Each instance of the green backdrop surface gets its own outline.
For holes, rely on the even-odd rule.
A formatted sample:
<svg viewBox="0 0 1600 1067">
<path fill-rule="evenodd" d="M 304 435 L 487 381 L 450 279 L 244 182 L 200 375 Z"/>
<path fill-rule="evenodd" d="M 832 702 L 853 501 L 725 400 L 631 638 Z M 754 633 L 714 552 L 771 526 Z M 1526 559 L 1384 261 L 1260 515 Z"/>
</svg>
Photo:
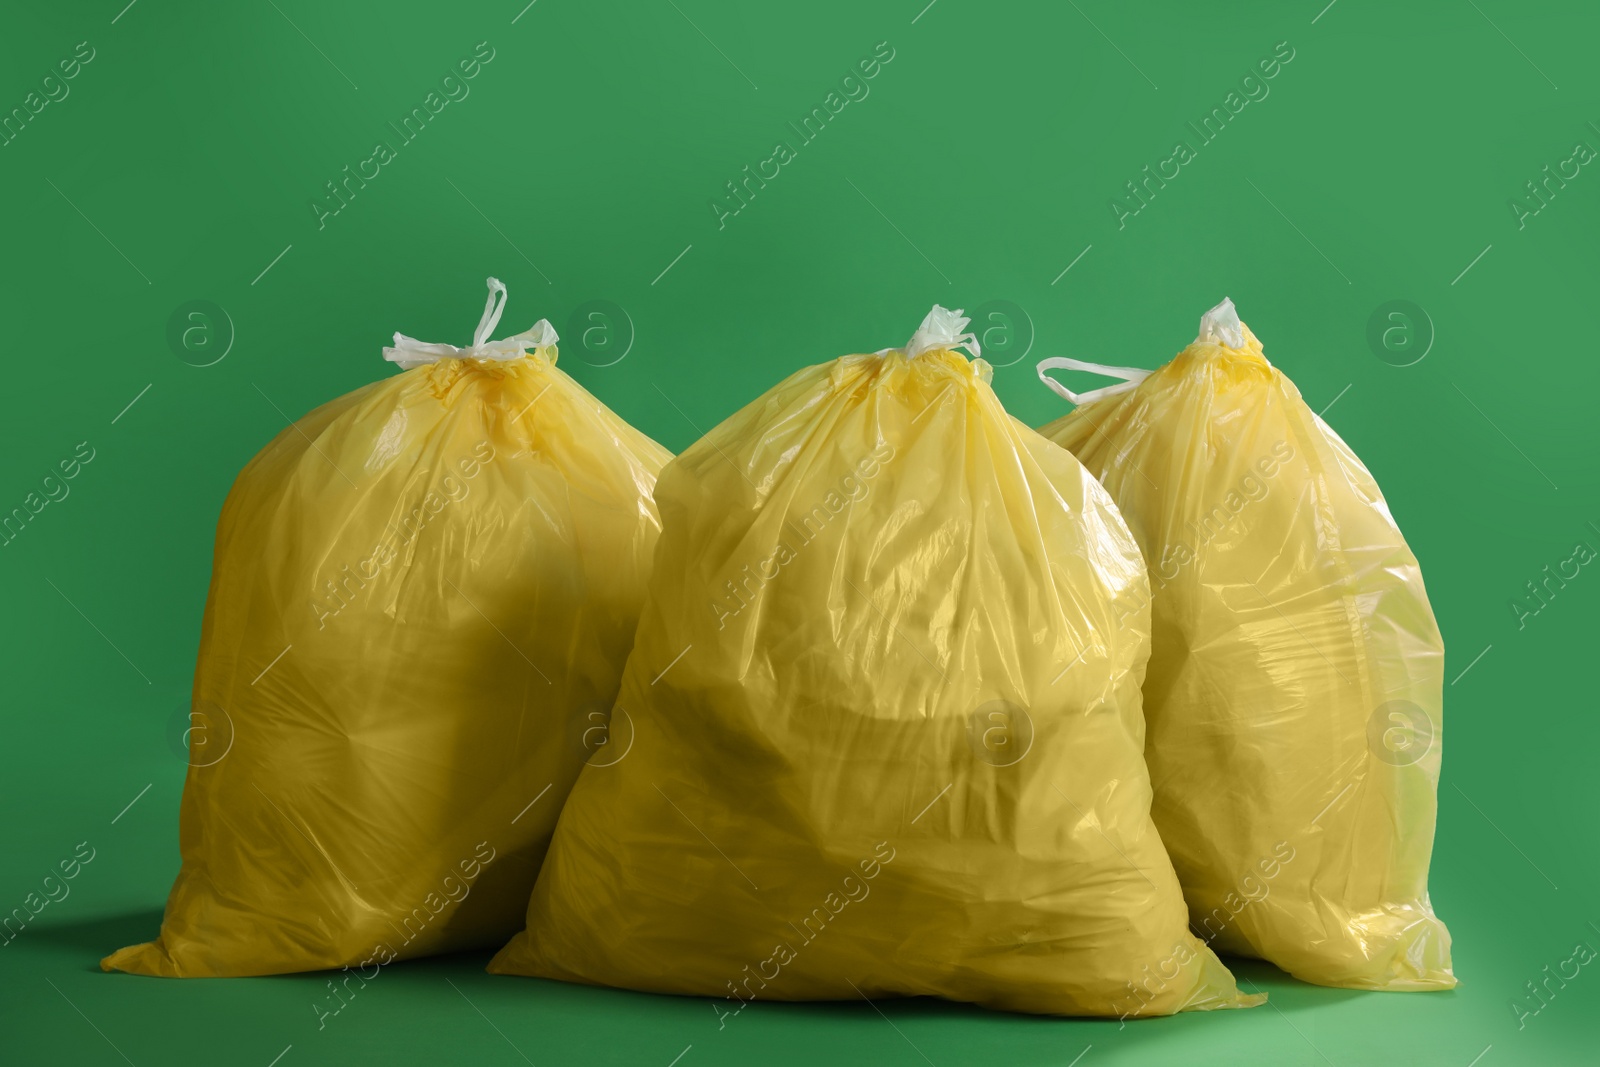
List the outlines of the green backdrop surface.
<svg viewBox="0 0 1600 1067">
<path fill-rule="evenodd" d="M 1600 479 L 1595 430 L 1600 121 L 1600 11 L 1576 2 L 974 3 L 969 0 L 755 4 L 716 0 L 392 2 L 98 0 L 11 8 L 0 41 L 0 179 L 7 393 L 0 512 L 26 511 L 0 538 L 5 693 L 0 765 L 0 912 L 19 906 L 61 860 L 88 854 L 69 890 L 0 950 L 0 1062 L 26 1064 L 596 1063 L 1182 1064 L 1571 1064 L 1595 1062 L 1600 981 L 1577 948 L 1600 948 L 1594 760 Z M 511 287 L 504 333 L 546 316 L 563 332 L 562 365 L 618 412 L 676 451 L 798 366 L 904 342 L 932 302 L 977 311 L 1004 403 L 1033 425 L 1064 410 L 1031 369 L 1046 354 L 1155 367 L 1193 338 L 1199 314 L 1227 294 L 1306 397 L 1369 464 L 1422 564 L 1447 642 L 1447 744 L 1432 881 L 1434 903 L 1454 934 L 1458 990 L 1427 995 L 1363 994 L 1305 986 L 1262 964 L 1238 964 L 1243 983 L 1271 991 L 1269 1008 L 1128 1024 L 1018 1017 L 932 1002 L 755 1006 L 722 1026 L 708 1002 L 488 977 L 481 954 L 392 966 L 319 1030 L 323 976 L 172 983 L 97 972 L 100 954 L 153 934 L 178 861 L 176 814 L 186 763 L 173 741 L 186 709 L 217 514 L 233 476 L 292 417 L 388 372 L 379 351 L 393 333 L 467 344 L 490 273 Z"/>
</svg>

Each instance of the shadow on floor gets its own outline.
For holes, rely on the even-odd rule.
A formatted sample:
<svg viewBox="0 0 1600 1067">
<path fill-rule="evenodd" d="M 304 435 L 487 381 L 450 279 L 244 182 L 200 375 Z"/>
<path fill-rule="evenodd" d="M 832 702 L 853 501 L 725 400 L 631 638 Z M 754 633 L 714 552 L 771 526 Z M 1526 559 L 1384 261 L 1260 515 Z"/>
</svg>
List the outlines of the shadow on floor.
<svg viewBox="0 0 1600 1067">
<path fill-rule="evenodd" d="M 54 922 L 45 916 L 25 929 L 16 938 L 17 945 L 28 944 L 50 951 L 54 954 L 71 956 L 80 969 L 98 972 L 101 959 L 120 948 L 151 940 L 159 933 L 162 917 L 161 909 L 143 909 L 126 913 L 100 916 L 83 920 Z"/>
</svg>

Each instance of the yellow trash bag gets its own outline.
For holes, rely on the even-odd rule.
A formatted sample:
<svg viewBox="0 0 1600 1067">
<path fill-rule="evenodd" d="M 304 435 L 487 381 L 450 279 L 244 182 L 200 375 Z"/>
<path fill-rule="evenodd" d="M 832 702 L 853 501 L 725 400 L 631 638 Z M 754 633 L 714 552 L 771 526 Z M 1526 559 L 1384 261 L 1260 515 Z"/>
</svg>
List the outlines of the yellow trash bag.
<svg viewBox="0 0 1600 1067">
<path fill-rule="evenodd" d="M 1305 402 L 1226 301 L 1203 317 L 1199 339 L 1155 373 L 1055 359 L 1040 363 L 1039 377 L 1079 408 L 1041 431 L 1075 453 L 1108 489 L 1144 552 L 1152 584 L 1153 650 L 1145 683 L 1146 757 L 1155 791 L 1154 817 L 1183 885 L 1194 930 L 1221 952 L 1264 958 L 1306 982 L 1353 988 L 1415 990 L 1453 987 L 1448 932 L 1432 911 L 1427 886 L 1440 762 L 1443 647 L 1418 566 L 1369 471 Z M 1046 376 L 1058 368 L 1096 371 L 1127 381 L 1079 395 Z"/>
<path fill-rule="evenodd" d="M 723 1026 L 751 999 L 814 1000 L 925 994 L 1026 1012 L 1121 1016 L 1247 1005 L 1226 968 L 1189 932 L 1179 886 L 1150 819 L 1139 686 L 1148 652 L 1146 575 L 1136 547 L 1106 495 L 1071 456 L 1007 415 L 989 385 L 990 368 L 951 349 L 979 347 L 958 314 L 936 307 L 905 349 L 850 356 L 799 371 L 716 428 L 665 469 L 657 494 L 664 526 L 643 617 L 610 726 L 614 755 L 586 766 L 571 794 L 528 909 L 528 928 L 494 958 L 490 971 L 714 998 Z"/>
<path fill-rule="evenodd" d="M 222 508 L 194 688 L 190 764 L 179 816 L 182 864 L 157 940 L 109 955 L 102 968 L 176 977 L 251 975 L 345 967 L 370 979 L 390 960 L 501 943 L 517 929 L 561 805 L 609 712 L 631 644 L 659 524 L 650 494 L 669 453 L 632 428 L 556 367 L 555 333 L 546 321 L 506 341 L 488 342 L 504 303 L 505 287 L 491 278 L 489 301 L 471 348 L 423 344 L 399 335 L 386 356 L 408 370 L 321 406 L 279 434 L 242 472 Z"/>
</svg>

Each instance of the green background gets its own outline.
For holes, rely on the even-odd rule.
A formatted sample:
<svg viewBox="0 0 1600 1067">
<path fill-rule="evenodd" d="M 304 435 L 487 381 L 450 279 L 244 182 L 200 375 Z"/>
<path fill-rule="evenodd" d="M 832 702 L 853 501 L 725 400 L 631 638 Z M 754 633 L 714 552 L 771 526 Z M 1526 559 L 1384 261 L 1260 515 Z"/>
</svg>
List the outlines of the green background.
<svg viewBox="0 0 1600 1067">
<path fill-rule="evenodd" d="M 7 394 L 0 509 L 18 507 L 85 440 L 95 457 L 0 553 L 5 662 L 0 911 L 10 911 L 85 840 L 96 857 L 0 957 L 0 1063 L 525 1063 L 984 1063 L 1537 1064 L 1594 1063 L 1600 980 L 1589 966 L 1520 1025 L 1511 1004 L 1583 942 L 1599 948 L 1593 673 L 1600 578 L 1585 568 L 1520 623 L 1511 603 L 1583 543 L 1600 548 L 1594 354 L 1600 167 L 1586 166 L 1520 226 L 1509 202 L 1582 143 L 1600 148 L 1593 5 L 1466 3 L 980 4 L 965 0 L 756 4 L 716 0 L 346 3 L 102 1 L 12 7 L 0 39 L 0 111 L 19 106 L 82 40 L 95 56 L 0 152 Z M 170 739 L 187 703 L 217 513 L 235 473 L 294 416 L 390 371 L 378 352 L 391 333 L 467 344 L 491 273 L 511 287 L 503 335 L 547 316 L 564 334 L 562 364 L 619 413 L 676 451 L 798 366 L 904 342 L 930 305 L 1023 309 L 984 323 L 1002 400 L 1031 425 L 1064 411 L 1031 370 L 1047 354 L 1154 367 L 1191 340 L 1201 312 L 1229 294 L 1277 363 L 1371 467 L 1420 560 L 1448 646 L 1448 739 L 1432 880 L 1434 904 L 1455 935 L 1455 992 L 1369 995 L 1302 985 L 1259 963 L 1237 966 L 1243 983 L 1271 990 L 1271 1007 L 1128 1024 L 1017 1017 L 931 1002 L 754 1006 L 720 1030 L 707 1002 L 488 977 L 481 954 L 391 966 L 320 1033 L 310 1004 L 325 991 L 322 977 L 173 982 L 98 973 L 101 954 L 152 935 L 178 862 L 175 819 L 186 764 Z M 484 40 L 495 58 L 323 228 L 309 205 Z M 895 58 L 721 229 L 709 202 L 780 140 L 883 40 Z M 1295 55 L 1210 145 L 1189 130 L 1284 40 Z M 1182 138 L 1198 155 L 1120 229 L 1110 201 Z M 1422 307 L 1384 346 L 1368 343 L 1369 318 L 1393 299 Z M 196 299 L 226 310 L 176 346 L 168 320 Z M 568 320 L 592 300 L 615 309 L 583 345 Z"/>
</svg>

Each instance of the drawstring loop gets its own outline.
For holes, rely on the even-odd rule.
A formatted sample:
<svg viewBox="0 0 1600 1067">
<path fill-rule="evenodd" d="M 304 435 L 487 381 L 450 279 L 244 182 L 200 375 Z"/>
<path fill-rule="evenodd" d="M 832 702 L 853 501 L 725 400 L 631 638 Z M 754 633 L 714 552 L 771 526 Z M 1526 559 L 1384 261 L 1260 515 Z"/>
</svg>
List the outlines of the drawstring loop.
<svg viewBox="0 0 1600 1067">
<path fill-rule="evenodd" d="M 1211 309 L 1202 316 L 1197 342 L 1206 342 L 1220 344 L 1233 349 L 1242 349 L 1245 345 L 1245 329 L 1230 298 L 1225 297 L 1223 301 Z"/>
<path fill-rule="evenodd" d="M 1037 363 L 1037 372 L 1041 381 L 1055 393 L 1075 405 L 1081 406 L 1111 396 L 1132 390 L 1153 372 L 1148 370 L 1099 364 L 1063 357 L 1049 357 Z M 1055 369 L 1076 370 L 1122 379 L 1116 384 L 1081 393 L 1074 392 L 1045 372 Z"/>
<path fill-rule="evenodd" d="M 964 331 L 970 320 L 964 316 L 961 309 L 950 310 L 935 304 L 901 352 L 908 358 L 913 358 L 929 351 L 965 348 L 973 358 L 981 358 L 981 350 L 977 334 Z M 878 355 L 886 355 L 895 349 L 878 350 Z"/>
<path fill-rule="evenodd" d="M 1098 364 L 1062 357 L 1052 357 L 1037 363 L 1037 372 L 1042 382 L 1059 396 L 1079 406 L 1132 390 L 1153 372 L 1147 370 Z M 1196 343 L 1212 343 L 1235 349 L 1244 348 L 1248 331 L 1242 323 L 1231 299 L 1225 297 L 1222 302 L 1206 312 L 1202 317 Z M 1049 376 L 1046 371 L 1055 369 L 1078 370 L 1123 380 L 1116 384 L 1077 394 Z"/>
<path fill-rule="evenodd" d="M 487 281 L 489 293 L 484 310 L 474 334 L 471 347 L 463 348 L 441 343 L 425 343 L 396 332 L 394 336 L 394 345 L 383 349 L 384 358 L 406 370 L 448 358 L 469 358 L 504 361 L 519 358 L 529 350 L 554 346 L 558 340 L 558 334 L 547 320 L 541 319 L 529 330 L 498 341 L 487 340 L 499 323 L 507 298 L 507 286 L 491 276 Z"/>
</svg>

